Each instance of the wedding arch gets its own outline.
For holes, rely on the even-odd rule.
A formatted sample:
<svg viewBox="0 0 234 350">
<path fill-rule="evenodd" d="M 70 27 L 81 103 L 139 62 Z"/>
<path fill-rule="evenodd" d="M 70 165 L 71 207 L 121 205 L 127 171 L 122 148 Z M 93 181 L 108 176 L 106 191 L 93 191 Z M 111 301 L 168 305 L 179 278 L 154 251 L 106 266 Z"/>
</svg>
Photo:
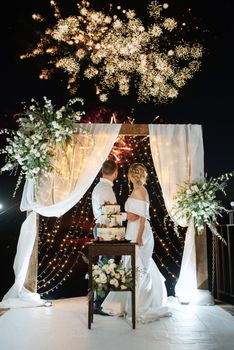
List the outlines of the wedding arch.
<svg viewBox="0 0 234 350">
<path fill-rule="evenodd" d="M 166 208 L 170 215 L 174 202 L 174 196 L 179 186 L 186 181 L 191 183 L 204 177 L 204 155 L 202 129 L 201 125 L 181 124 L 81 124 L 82 128 L 87 131 L 87 135 L 77 133 L 73 135 L 72 142 L 66 147 L 66 152 L 57 145 L 54 166 L 56 170 L 48 176 L 41 179 L 39 192 L 35 187 L 34 183 L 28 179 L 25 183 L 20 207 L 21 211 L 27 211 L 27 217 L 21 228 L 14 264 L 15 281 L 13 285 L 3 298 L 0 307 L 10 307 L 33 306 L 41 305 L 44 301 L 36 291 L 37 252 L 38 214 L 47 217 L 57 217 L 61 216 L 71 209 L 85 194 L 101 169 L 102 164 L 108 156 L 119 134 L 136 136 L 149 136 L 150 146 L 154 165 L 161 188 Z M 191 301 L 199 289 L 208 291 L 207 250 L 205 233 L 201 235 L 195 235 L 194 223 L 179 220 L 177 223 L 187 228 L 183 255 L 179 279 L 176 285 L 175 291 L 180 300 Z"/>
</svg>

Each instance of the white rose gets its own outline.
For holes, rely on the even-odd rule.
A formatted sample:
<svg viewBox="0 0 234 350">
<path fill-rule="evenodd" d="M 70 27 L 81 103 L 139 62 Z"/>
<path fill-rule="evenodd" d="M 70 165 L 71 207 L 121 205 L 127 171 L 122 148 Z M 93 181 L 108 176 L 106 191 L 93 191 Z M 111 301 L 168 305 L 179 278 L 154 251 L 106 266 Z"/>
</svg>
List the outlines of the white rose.
<svg viewBox="0 0 234 350">
<path fill-rule="evenodd" d="M 115 286 L 116 288 L 120 285 L 119 284 L 116 278 L 114 278 L 110 280 L 110 284 Z"/>
<path fill-rule="evenodd" d="M 108 266 L 105 271 L 106 271 L 106 274 L 110 274 L 111 272 L 110 268 Z"/>
<path fill-rule="evenodd" d="M 59 124 L 55 121 L 54 120 L 51 124 L 55 129 L 59 129 L 60 128 Z"/>
<path fill-rule="evenodd" d="M 106 268 L 109 266 L 106 264 L 104 264 L 101 269 L 104 271 L 106 271 Z"/>
<path fill-rule="evenodd" d="M 117 288 L 119 286 L 119 282 L 115 279 L 114 278 L 115 282 L 114 286 Z"/>
<path fill-rule="evenodd" d="M 107 282 L 107 278 L 105 274 L 101 273 L 99 279 L 100 279 L 100 283 L 105 284 Z"/>
<path fill-rule="evenodd" d="M 121 285 L 121 289 L 123 290 L 128 288 L 124 285 Z"/>
<path fill-rule="evenodd" d="M 93 274 L 92 272 L 93 276 L 95 276 L 99 275 L 99 270 L 95 270 L 97 269 L 93 270 Z"/>
<path fill-rule="evenodd" d="M 118 281 L 114 278 L 112 279 L 110 279 L 110 283 L 111 285 L 115 285 L 117 281 L 118 284 Z"/>
<path fill-rule="evenodd" d="M 111 263 L 109 266 L 110 270 L 114 270 L 115 269 L 117 265 L 115 263 Z"/>
</svg>

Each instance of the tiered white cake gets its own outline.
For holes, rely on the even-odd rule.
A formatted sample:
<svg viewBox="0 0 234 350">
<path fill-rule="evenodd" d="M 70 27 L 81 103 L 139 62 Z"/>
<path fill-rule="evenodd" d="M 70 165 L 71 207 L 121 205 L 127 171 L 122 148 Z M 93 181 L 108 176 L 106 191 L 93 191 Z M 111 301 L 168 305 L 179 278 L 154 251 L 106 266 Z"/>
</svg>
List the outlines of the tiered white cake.
<svg viewBox="0 0 234 350">
<path fill-rule="evenodd" d="M 120 211 L 120 206 L 117 204 L 104 204 L 101 209 L 102 214 L 99 218 L 99 226 L 97 229 L 97 236 L 98 236 L 100 240 L 110 241 L 111 240 L 124 240 L 125 236 L 125 227 L 123 226 L 122 219 L 122 215 Z"/>
</svg>

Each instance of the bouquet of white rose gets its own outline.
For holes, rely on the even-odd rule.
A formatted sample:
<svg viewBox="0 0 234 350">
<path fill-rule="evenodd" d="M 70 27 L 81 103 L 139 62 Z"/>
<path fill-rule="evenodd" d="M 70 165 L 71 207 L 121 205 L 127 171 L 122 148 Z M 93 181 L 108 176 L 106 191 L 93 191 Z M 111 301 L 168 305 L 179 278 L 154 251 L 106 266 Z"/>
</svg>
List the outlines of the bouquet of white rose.
<svg viewBox="0 0 234 350">
<path fill-rule="evenodd" d="M 111 259 L 104 261 L 102 266 L 97 265 L 93 265 L 92 270 L 92 276 L 93 290 L 95 290 L 98 296 L 102 298 L 105 296 L 107 291 L 111 289 L 117 289 L 124 290 L 132 287 L 133 283 L 131 269 L 125 268 L 120 261 L 119 265 L 115 263 L 114 259 Z"/>
<path fill-rule="evenodd" d="M 25 103 L 23 112 L 19 114 L 17 122 L 19 126 L 19 130 L 0 130 L 0 134 L 8 134 L 7 140 L 7 145 L 0 152 L 0 154 L 5 154 L 5 165 L 1 168 L 1 172 L 6 171 L 17 171 L 20 166 L 20 171 L 15 191 L 15 193 L 24 175 L 26 179 L 37 180 L 39 175 L 48 173 L 53 169 L 52 162 L 55 152 L 55 144 L 64 142 L 68 143 L 71 139 L 73 133 L 82 129 L 74 123 L 80 120 L 85 111 L 75 111 L 72 106 L 79 101 L 83 106 L 83 100 L 79 98 L 70 99 L 67 104 L 56 110 L 51 101 L 44 96 L 44 105 L 40 105 L 37 101 L 31 99 L 32 103 L 28 108 Z"/>
<path fill-rule="evenodd" d="M 222 175 L 220 177 L 200 180 L 195 183 L 184 183 L 175 195 L 175 204 L 170 214 L 171 218 L 175 218 L 174 224 L 175 232 L 179 235 L 177 220 L 184 217 L 188 222 L 192 219 L 199 235 L 203 233 L 204 225 L 208 226 L 213 234 L 226 244 L 225 239 L 221 236 L 216 227 L 217 223 L 217 217 L 222 216 L 222 212 L 227 211 L 216 197 L 216 191 L 222 191 L 225 195 L 225 188 L 227 184 L 227 180 L 234 175 L 234 172 L 230 172 Z M 165 221 L 170 217 L 167 214 Z"/>
</svg>

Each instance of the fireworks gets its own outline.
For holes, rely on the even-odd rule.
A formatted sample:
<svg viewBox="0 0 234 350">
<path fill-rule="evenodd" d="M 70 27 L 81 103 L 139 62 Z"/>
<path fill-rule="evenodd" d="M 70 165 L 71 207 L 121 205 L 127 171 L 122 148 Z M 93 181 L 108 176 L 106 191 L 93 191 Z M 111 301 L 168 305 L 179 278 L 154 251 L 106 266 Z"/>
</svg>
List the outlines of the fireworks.
<svg viewBox="0 0 234 350">
<path fill-rule="evenodd" d="M 124 10 L 117 6 L 117 15 L 94 10 L 87 1 L 78 4 L 78 14 L 62 19 L 57 3 L 53 0 L 50 5 L 54 8 L 56 23 L 52 28 L 47 28 L 33 52 L 20 56 L 23 58 L 34 57 L 47 54 L 49 67 L 43 68 L 40 74 L 40 78 L 48 79 L 56 69 L 62 69 L 68 76 L 68 89 L 74 93 L 83 79 L 92 80 L 96 88 L 96 92 L 100 100 L 104 103 L 108 98 L 108 94 L 112 89 L 117 89 L 121 95 L 129 95 L 130 86 L 134 86 L 137 92 L 138 102 L 152 101 L 156 103 L 162 103 L 169 102 L 178 96 L 179 91 L 186 83 L 200 68 L 203 49 L 200 44 L 193 44 L 177 39 L 181 26 L 173 17 L 165 17 L 164 13 L 168 7 L 167 2 L 161 5 L 156 1 L 151 2 L 148 8 L 148 12 L 153 22 L 147 28 L 136 15 L 135 11 L 130 9 Z M 35 20 L 41 17 L 37 13 Z"/>
</svg>

